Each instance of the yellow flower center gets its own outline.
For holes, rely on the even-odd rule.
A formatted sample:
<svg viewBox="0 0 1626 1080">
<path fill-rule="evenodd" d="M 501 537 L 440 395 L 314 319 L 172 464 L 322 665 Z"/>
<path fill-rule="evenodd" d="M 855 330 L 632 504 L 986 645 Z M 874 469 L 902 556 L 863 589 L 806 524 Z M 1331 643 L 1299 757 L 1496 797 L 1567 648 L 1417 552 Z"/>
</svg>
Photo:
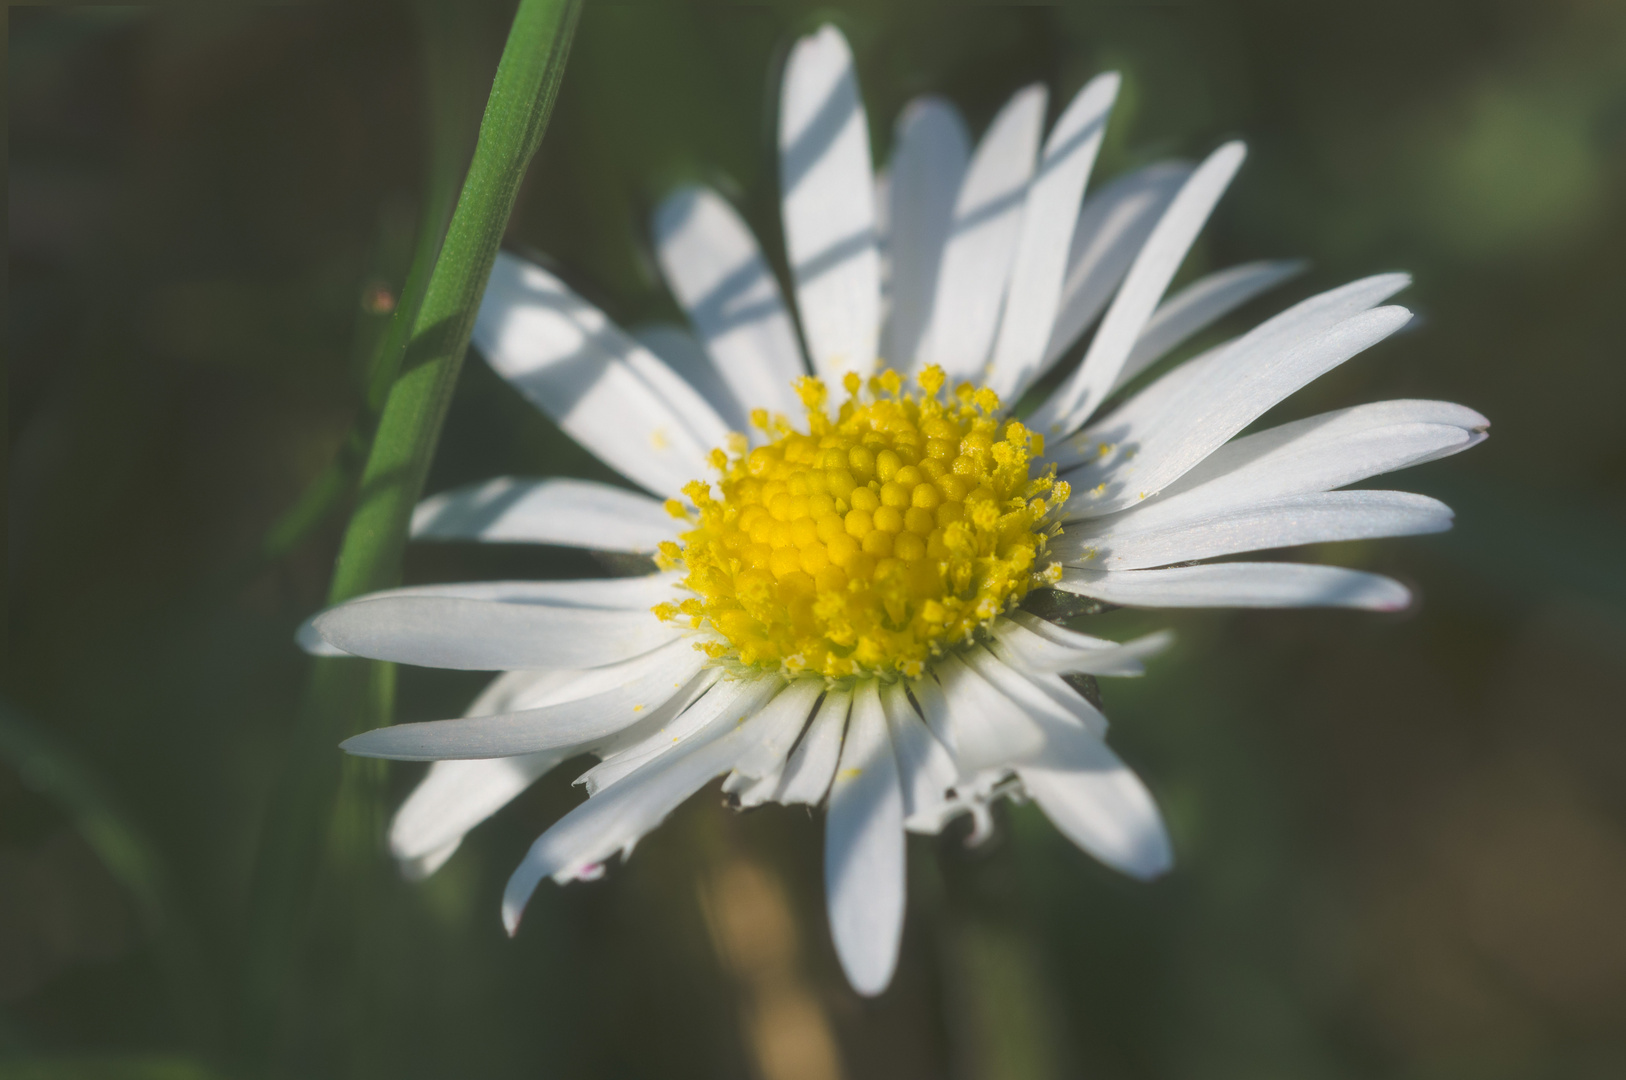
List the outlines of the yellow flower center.
<svg viewBox="0 0 1626 1080">
<path fill-rule="evenodd" d="M 696 510 L 672 500 L 667 509 L 695 525 L 677 543 L 662 544 L 660 560 L 665 567 L 684 566 L 693 598 L 654 609 L 661 618 L 713 630 L 718 637 L 699 646 L 718 660 L 795 675 L 814 672 L 832 678 L 874 674 L 921 675 L 929 658 L 965 641 L 1049 576 L 1039 572 L 1052 510 L 1067 502 L 1067 485 L 1047 474 L 1029 479 L 1029 460 L 1043 453 L 1042 436 L 1001 415 L 997 394 L 965 384 L 944 395 L 944 374 L 932 365 L 918 376 L 919 392 L 904 391 L 898 374 L 887 370 L 869 380 L 866 395 L 856 374 L 845 378 L 849 399 L 832 419 L 825 410 L 826 389 L 818 379 L 803 378 L 797 388 L 807 412 L 805 433 L 759 409 L 751 418 L 773 441 L 747 452 L 744 436 L 732 436 L 731 453 L 712 451 L 722 498 L 713 498 L 712 485 L 697 480 L 684 488 Z"/>
</svg>

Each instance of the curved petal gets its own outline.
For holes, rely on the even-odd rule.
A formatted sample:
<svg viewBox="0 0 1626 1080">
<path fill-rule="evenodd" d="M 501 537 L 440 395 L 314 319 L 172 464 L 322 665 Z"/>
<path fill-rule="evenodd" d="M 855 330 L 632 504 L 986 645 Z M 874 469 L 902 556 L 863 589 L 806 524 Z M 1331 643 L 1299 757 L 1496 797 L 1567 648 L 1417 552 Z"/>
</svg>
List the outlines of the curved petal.
<svg viewBox="0 0 1626 1080">
<path fill-rule="evenodd" d="M 1150 165 L 1118 178 L 1085 200 L 1074 228 L 1061 300 L 1039 375 L 1061 357 L 1104 310 L 1161 217 L 1195 167 L 1182 162 L 1167 161 Z M 1014 391 L 1017 395 L 1027 387 L 1017 386 Z"/>
<path fill-rule="evenodd" d="M 888 172 L 888 248 L 890 308 L 882 354 L 890 366 L 906 375 L 912 371 L 931 316 L 944 247 L 950 232 L 955 201 L 969 161 L 969 137 L 958 111 L 942 97 L 921 97 L 908 103 L 895 124 L 894 149 Z"/>
<path fill-rule="evenodd" d="M 1162 492 L 1118 514 L 1093 520 L 1116 531 L 1136 530 L 1199 519 L 1220 510 L 1288 496 L 1329 490 L 1468 448 L 1487 421 L 1472 410 L 1443 402 L 1385 402 L 1330 412 L 1232 440 L 1201 461 Z"/>
<path fill-rule="evenodd" d="M 472 340 L 493 368 L 585 448 L 640 485 L 665 496 L 677 497 L 685 483 L 705 474 L 707 450 L 720 444 L 728 428 L 711 407 L 670 369 L 547 271 L 508 253 L 498 253 L 477 320 Z"/>
<path fill-rule="evenodd" d="M 427 540 L 469 540 L 500 543 L 534 543 L 649 554 L 663 541 L 673 539 L 681 525 L 664 509 L 662 503 L 639 493 L 591 481 L 557 478 L 530 480 L 502 477 L 433 495 L 418 504 L 412 516 L 412 537 Z"/>
<path fill-rule="evenodd" d="M 974 153 L 956 199 L 950 236 L 944 249 L 924 352 L 927 361 L 942 366 L 951 385 L 958 380 L 982 376 L 990 354 L 1020 233 L 1023 203 L 1035 166 L 1047 97 L 1044 87 L 1035 84 L 1017 92 L 993 120 Z"/>
<path fill-rule="evenodd" d="M 742 743 L 756 736 L 760 714 L 752 715 L 780 683 L 776 677 L 744 681 L 733 706 L 748 719 L 736 728 L 733 709 L 715 718 L 716 737 L 695 737 L 652 761 L 628 778 L 572 809 L 536 840 L 509 880 L 503 897 L 502 918 L 509 935 L 516 932 L 526 903 L 542 879 L 549 876 L 561 881 L 598 876 L 605 861 L 619 851 L 624 855 L 674 809 L 704 785 L 729 768 Z"/>
<path fill-rule="evenodd" d="M 784 804 L 804 804 L 815 806 L 822 801 L 830 785 L 840 757 L 840 749 L 852 698 L 851 691 L 836 689 L 827 692 L 815 716 L 785 767 L 774 800 Z"/>
<path fill-rule="evenodd" d="M 1191 336 L 1262 293 L 1303 272 L 1309 264 L 1302 260 L 1274 260 L 1247 263 L 1210 274 L 1196 281 L 1165 301 L 1155 310 L 1137 339 L 1109 393 L 1124 385 Z"/>
<path fill-rule="evenodd" d="M 825 876 L 828 917 L 837 954 L 852 987 L 863 996 L 874 996 L 886 988 L 895 969 L 901 937 L 905 903 L 905 850 L 903 797 L 886 721 L 874 679 L 858 686 L 825 820 Z"/>
<path fill-rule="evenodd" d="M 995 342 L 988 385 L 1002 396 L 1009 396 L 1014 388 L 1025 386 L 1041 367 L 1060 305 L 1070 246 L 1085 187 L 1104 135 L 1106 122 L 1122 81 L 1118 73 L 1100 75 L 1081 88 L 1051 130 L 1025 201 L 1005 309 Z"/>
<path fill-rule="evenodd" d="M 822 679 L 804 678 L 791 682 L 762 710 L 766 717 L 758 726 L 760 738 L 743 749 L 735 769 L 743 776 L 758 780 L 778 773 L 783 768 L 790 750 L 806 726 L 815 705 L 824 691 Z"/>
<path fill-rule="evenodd" d="M 547 750 L 590 745 L 635 724 L 650 708 L 658 708 L 682 689 L 706 661 L 685 638 L 623 663 L 580 673 L 559 695 L 549 695 L 544 705 L 493 715 L 396 725 L 372 730 L 346 740 L 340 748 L 354 755 L 402 760 L 432 760 L 504 757 Z"/>
<path fill-rule="evenodd" d="M 313 624 L 326 641 L 352 655 L 419 666 L 467 670 L 504 670 L 601 667 L 644 654 L 676 638 L 682 631 L 645 610 L 622 610 L 480 600 L 446 596 L 395 596 L 362 598 L 339 605 L 317 616 Z"/>
<path fill-rule="evenodd" d="M 1142 782 L 1102 741 L 1079 728 L 1051 751 L 1042 767 L 1028 766 L 1017 769 L 1024 786 L 1055 826 L 1074 843 L 1110 867 L 1143 881 L 1164 874 L 1173 864 L 1172 846 L 1158 808 Z"/>
<path fill-rule="evenodd" d="M 950 818 L 965 811 L 949 794 L 959 778 L 953 759 L 924 723 L 910 701 L 904 682 L 900 680 L 882 687 L 880 695 L 902 787 L 905 829 L 928 834 L 938 834 Z"/>
<path fill-rule="evenodd" d="M 949 749 L 962 772 L 967 774 L 1032 759 L 1046 746 L 1045 732 L 1027 711 L 993 686 L 957 656 L 950 654 L 940 660 L 937 667 L 945 710 L 943 728 L 933 730 Z"/>
<path fill-rule="evenodd" d="M 713 360 L 734 401 L 747 418 L 754 407 L 794 416 L 801 410 L 792 385 L 805 371 L 801 350 L 778 283 L 748 227 L 725 199 L 709 189 L 694 187 L 679 190 L 665 200 L 654 216 L 655 249 L 666 281 Z"/>
<path fill-rule="evenodd" d="M 1331 566 L 1271 562 L 1263 563 L 1222 563 L 1173 568 L 1114 572 L 1065 568 L 1055 588 L 1130 607 L 1345 607 L 1384 611 L 1404 610 L 1412 602 L 1409 590 L 1401 583 L 1379 575 Z"/>
<path fill-rule="evenodd" d="M 426 877 L 449 857 L 466 833 L 492 815 L 576 751 L 565 749 L 492 759 L 436 761 L 397 811 L 390 825 L 388 840 L 391 855 L 405 863 L 422 863 L 412 867 L 414 878 Z"/>
<path fill-rule="evenodd" d="M 1183 363 L 1161 376 L 1103 419 L 1078 434 L 1047 444 L 1047 457 L 1063 469 L 1097 458 L 1104 439 L 1139 437 L 1162 419 L 1163 412 L 1196 384 L 1212 377 L 1216 370 L 1228 370 L 1232 381 L 1242 376 L 1241 365 L 1285 354 L 1345 321 L 1368 311 L 1408 285 L 1411 279 L 1405 274 L 1390 273 L 1371 276 L 1313 296 L 1270 318 L 1242 336 L 1220 344 Z"/>
<path fill-rule="evenodd" d="M 632 337 L 663 362 L 710 405 L 731 431 L 751 432 L 748 413 L 735 396 L 704 345 L 688 328 L 669 323 L 656 323 L 634 327 Z"/>
<path fill-rule="evenodd" d="M 839 31 L 828 25 L 796 42 L 787 61 L 780 104 L 779 123 L 780 177 L 785 238 L 804 335 L 815 372 L 832 387 L 839 386 L 843 375 L 851 370 L 867 377 L 874 365 L 880 327 L 880 263 L 877 249 L 873 173 L 867 125 L 848 43 Z"/>
<path fill-rule="evenodd" d="M 633 775 L 650 762 L 697 737 L 710 737 L 730 730 L 715 723 L 725 713 L 738 714 L 743 702 L 753 716 L 782 684 L 775 680 L 771 686 L 758 679 L 720 679 L 721 669 L 702 669 L 692 684 L 697 690 L 658 721 L 639 725 L 615 738 L 617 750 L 577 780 L 595 798 L 612 785 Z M 749 719 L 748 715 L 736 715 L 737 723 Z"/>
<path fill-rule="evenodd" d="M 1069 516 L 1101 516 L 1129 507 L 1165 489 L 1272 406 L 1346 360 L 1389 336 L 1410 320 L 1410 312 L 1392 305 L 1356 315 L 1291 347 L 1262 352 L 1239 347 L 1245 339 L 1208 361 L 1150 416 L 1135 408 L 1135 399 L 1125 405 L 1123 418 L 1099 425 L 1096 460 L 1064 474 L 1079 496 L 1068 505 Z M 1158 390 L 1156 382 L 1146 392 Z"/>
<path fill-rule="evenodd" d="M 1098 407 L 1114 384 L 1135 343 L 1204 224 L 1246 156 L 1241 142 L 1230 142 L 1213 152 L 1192 174 L 1163 215 L 1134 262 L 1077 371 L 1035 412 L 1030 426 L 1056 436 L 1063 436 L 1079 428 Z"/>
<path fill-rule="evenodd" d="M 1360 490 L 1300 495 L 1218 512 L 1206 518 L 1143 531 L 1092 537 L 1083 530 L 1071 530 L 1051 545 L 1055 557 L 1069 565 L 1098 570 L 1133 570 L 1238 553 L 1326 542 L 1440 532 L 1451 528 L 1452 514 L 1449 507 L 1429 497 L 1404 492 Z"/>
<path fill-rule="evenodd" d="M 997 622 L 992 634 L 1007 653 L 1001 657 L 1026 674 L 1085 674 L 1105 676 L 1137 676 L 1144 673 L 1143 659 L 1161 652 L 1172 643 L 1173 635 L 1167 632 L 1155 633 L 1121 644 L 1111 642 L 1082 646 L 1065 643 L 1034 629 L 1037 624 L 1054 626 L 1028 613 L 1017 611 L 1008 619 Z M 1073 633 L 1058 627 L 1065 635 Z M 1084 635 L 1072 635 L 1090 640 Z"/>
</svg>

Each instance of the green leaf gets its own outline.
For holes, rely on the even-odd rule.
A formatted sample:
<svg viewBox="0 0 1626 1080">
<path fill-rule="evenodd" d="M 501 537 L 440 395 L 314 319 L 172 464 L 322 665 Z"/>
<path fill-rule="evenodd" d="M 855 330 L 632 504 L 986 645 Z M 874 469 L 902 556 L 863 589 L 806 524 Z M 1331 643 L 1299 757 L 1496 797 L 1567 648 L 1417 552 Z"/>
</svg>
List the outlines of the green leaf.
<svg viewBox="0 0 1626 1080">
<path fill-rule="evenodd" d="M 426 271 L 434 239 L 421 232 L 397 321 L 386 336 L 372 385 L 388 388 L 329 591 L 331 603 L 397 583 L 412 512 L 423 486 L 489 275 L 528 164 L 540 143 L 555 99 L 579 12 L 579 0 L 521 0 L 505 45 L 481 123 L 472 159 L 432 270 Z M 277 1030 L 289 975 L 316 882 L 323 846 L 334 819 L 342 768 L 337 743 L 354 731 L 389 722 L 394 686 L 392 666 L 345 659 L 317 661 L 284 774 L 272 799 L 256 862 L 236 1042 L 238 1059 L 263 1069 Z M 457 18 L 455 5 L 426 12 L 430 80 L 449 69 L 436 61 L 437 17 Z M 442 131 L 450 123 L 449 88 L 431 85 L 431 126 Z M 417 280 L 423 280 L 421 304 L 413 303 Z M 376 781 L 376 771 L 353 774 Z"/>
</svg>

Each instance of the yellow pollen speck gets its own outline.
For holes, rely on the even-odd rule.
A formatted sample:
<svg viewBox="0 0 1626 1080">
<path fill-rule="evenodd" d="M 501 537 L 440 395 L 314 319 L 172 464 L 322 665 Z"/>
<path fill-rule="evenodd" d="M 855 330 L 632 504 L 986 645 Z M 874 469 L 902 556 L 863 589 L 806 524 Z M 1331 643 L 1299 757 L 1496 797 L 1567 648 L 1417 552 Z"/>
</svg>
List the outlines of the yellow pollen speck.
<svg viewBox="0 0 1626 1080">
<path fill-rule="evenodd" d="M 720 465 L 721 480 L 684 487 L 695 507 L 678 552 L 663 544 L 657 559 L 688 571 L 683 583 L 698 599 L 654 609 L 664 620 L 705 626 L 718 636 L 700 647 L 717 661 L 794 675 L 806 673 L 838 678 L 880 673 L 920 677 L 929 659 L 966 640 L 1048 578 L 1041 562 L 1052 513 L 1067 500 L 1068 488 L 1046 475 L 1029 477 L 1039 437 L 1018 422 L 1002 418 L 997 394 L 963 384 L 946 396 L 942 369 L 930 365 L 917 376 L 918 391 L 907 391 L 895 371 L 842 380 L 849 399 L 831 416 L 827 387 L 818 379 L 802 378 L 795 388 L 807 411 L 805 432 L 776 416 L 770 443 L 747 451 L 741 446 Z"/>
<path fill-rule="evenodd" d="M 650 439 L 653 448 L 659 451 L 667 449 L 670 444 L 669 438 L 663 428 L 656 428 L 651 432 Z"/>
<path fill-rule="evenodd" d="M 632 711 L 636 713 L 641 711 L 645 708 L 645 704 L 638 704 L 633 707 Z"/>
</svg>

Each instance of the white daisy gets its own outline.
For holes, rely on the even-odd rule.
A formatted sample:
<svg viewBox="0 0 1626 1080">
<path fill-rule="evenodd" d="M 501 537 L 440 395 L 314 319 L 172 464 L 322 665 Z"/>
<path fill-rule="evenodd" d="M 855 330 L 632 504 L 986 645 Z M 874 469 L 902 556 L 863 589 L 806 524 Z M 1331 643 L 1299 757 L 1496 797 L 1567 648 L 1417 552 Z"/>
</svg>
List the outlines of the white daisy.
<svg viewBox="0 0 1626 1080">
<path fill-rule="evenodd" d="M 1177 367 L 1095 420 L 1113 393 L 1189 336 L 1296 271 L 1297 263 L 1254 263 L 1211 274 L 1164 301 L 1168 284 L 1245 153 L 1228 143 L 1197 166 L 1171 162 L 1138 170 L 1082 198 L 1119 80 L 1104 74 L 1079 91 L 1041 143 L 1045 90 L 1025 88 L 1001 111 L 973 151 L 956 110 L 936 97 L 917 100 L 899 117 L 890 169 L 876 177 L 848 43 L 828 26 L 798 42 L 787 63 L 778 121 L 783 221 L 800 331 L 753 236 L 723 197 L 684 189 L 659 208 L 653 225 L 661 268 L 693 331 L 660 326 L 630 337 L 548 271 L 508 254 L 497 260 L 474 337 L 488 363 L 584 446 L 654 497 L 587 481 L 500 479 L 426 499 L 413 518 L 417 538 L 546 543 L 656 555 L 663 572 L 635 579 L 462 584 L 390 590 L 324 612 L 313 625 L 332 650 L 416 665 L 504 672 L 462 718 L 381 728 L 347 741 L 350 753 L 436 763 L 394 819 L 390 844 L 410 873 L 432 873 L 474 827 L 555 765 L 587 751 L 601 761 L 580 778 L 590 797 L 538 838 L 507 886 L 502 915 L 511 933 L 537 883 L 593 877 L 717 775 L 737 802 L 826 805 L 826 894 L 835 947 L 855 989 L 873 995 L 891 980 L 904 915 L 904 831 L 933 832 L 1003 796 L 1033 799 L 1071 840 L 1109 865 L 1143 879 L 1170 866 L 1171 845 L 1149 792 L 1105 744 L 1106 721 L 1065 677 L 1137 674 L 1164 635 L 1116 645 L 1044 621 L 1016 606 L 1033 590 L 1052 587 L 1118 605 L 1403 608 L 1410 600 L 1400 583 L 1356 570 L 1282 562 L 1200 562 L 1218 556 L 1318 542 L 1445 530 L 1452 514 L 1434 499 L 1399 492 L 1333 490 L 1370 476 L 1457 452 L 1484 438 L 1485 418 L 1448 402 L 1394 401 L 1341 410 L 1234 439 L 1255 418 L 1311 380 L 1405 325 L 1409 313 L 1380 303 L 1408 281 L 1391 273 L 1319 295 Z M 1100 319 L 1081 364 L 1021 422 L 1007 411 Z"/>
</svg>

